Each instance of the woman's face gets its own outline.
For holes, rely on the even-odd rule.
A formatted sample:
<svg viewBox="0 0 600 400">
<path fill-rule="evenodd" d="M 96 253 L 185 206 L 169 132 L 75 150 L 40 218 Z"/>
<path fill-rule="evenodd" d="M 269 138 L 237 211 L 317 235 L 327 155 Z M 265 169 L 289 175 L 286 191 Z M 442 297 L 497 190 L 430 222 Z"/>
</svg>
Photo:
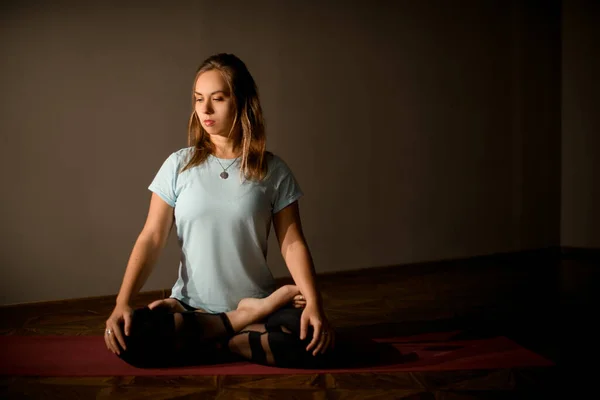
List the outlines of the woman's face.
<svg viewBox="0 0 600 400">
<path fill-rule="evenodd" d="M 229 91 L 228 85 L 222 77 L 220 72 L 216 70 L 212 70 L 202 73 L 198 78 L 195 85 L 195 111 L 205 131 L 212 136 L 215 135 L 228 137 L 235 117 L 235 111 L 234 100 Z"/>
</svg>

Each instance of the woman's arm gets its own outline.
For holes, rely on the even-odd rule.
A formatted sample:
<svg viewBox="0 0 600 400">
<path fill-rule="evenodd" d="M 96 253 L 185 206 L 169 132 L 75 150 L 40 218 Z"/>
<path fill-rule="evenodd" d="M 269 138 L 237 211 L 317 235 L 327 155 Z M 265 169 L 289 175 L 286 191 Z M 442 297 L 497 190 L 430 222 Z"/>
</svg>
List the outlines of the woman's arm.
<svg viewBox="0 0 600 400">
<path fill-rule="evenodd" d="M 282 255 L 296 285 L 306 300 L 306 306 L 302 314 L 300 339 L 304 340 L 307 335 L 307 329 L 309 325 L 313 327 L 313 338 L 306 350 L 313 351 L 313 355 L 324 352 L 329 348 L 334 346 L 334 332 L 329 325 L 323 309 L 321 292 L 316 288 L 316 275 L 312 259 L 302 229 L 298 202 L 296 201 L 274 215 L 274 224 Z"/>
<path fill-rule="evenodd" d="M 149 210 L 146 222 L 134 246 L 128 262 L 120 290 L 116 300 L 117 304 L 129 304 L 141 289 L 149 276 L 160 253 L 165 245 L 174 221 L 173 208 L 169 205 L 157 195 L 153 193 L 151 199 Z"/>
<path fill-rule="evenodd" d="M 316 275 L 313 262 L 305 239 L 303 234 L 299 212 L 299 206 L 297 201 L 296 201 L 278 212 L 274 217 L 273 221 L 276 235 L 278 240 L 282 255 L 287 266 L 295 283 L 306 300 L 307 306 L 313 304 L 320 306 L 322 302 L 321 294 L 316 287 Z"/>
<path fill-rule="evenodd" d="M 115 308 L 106 322 L 106 333 L 104 337 L 107 348 L 116 354 L 120 354 L 121 349 L 125 350 L 126 346 L 123 334 L 129 335 L 132 318 L 132 310 L 130 303 L 142 287 L 153 269 L 154 264 L 166 242 L 169 233 L 173 224 L 173 209 L 157 195 L 153 193 L 151 198 L 150 207 L 145 225 L 135 244 L 128 262 L 121 287 L 117 296 Z"/>
</svg>

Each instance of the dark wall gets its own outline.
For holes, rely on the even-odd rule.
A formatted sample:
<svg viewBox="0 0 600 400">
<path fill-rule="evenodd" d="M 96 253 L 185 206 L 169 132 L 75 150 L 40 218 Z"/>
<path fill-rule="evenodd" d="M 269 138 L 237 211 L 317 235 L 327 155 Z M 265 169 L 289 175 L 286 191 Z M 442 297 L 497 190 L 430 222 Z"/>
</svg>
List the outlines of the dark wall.
<svg viewBox="0 0 600 400">
<path fill-rule="evenodd" d="M 143 225 L 150 197 L 147 187 L 165 157 L 185 145 L 193 73 L 203 59 L 216 52 L 233 52 L 244 60 L 257 80 L 267 121 L 269 149 L 280 155 L 292 168 L 306 194 L 300 203 L 305 231 L 318 273 L 547 247 L 560 244 L 560 18 L 558 2 L 474 1 L 432 1 L 410 2 L 279 2 L 139 2 L 137 6 L 115 2 L 83 5 L 79 2 L 3 2 L 0 30 L 2 106 L 0 110 L 2 199 L 0 303 L 5 304 L 117 294 L 131 248 Z M 170 288 L 176 277 L 179 256 L 176 240 L 172 237 L 144 290 Z M 272 233 L 269 258 L 275 276 L 287 274 Z"/>
<path fill-rule="evenodd" d="M 600 49 L 600 2 L 589 0 L 565 1 L 563 6 L 562 65 L 563 76 L 562 83 L 562 164 L 561 241 L 563 246 L 600 249 L 600 95 L 598 49 Z"/>
</svg>

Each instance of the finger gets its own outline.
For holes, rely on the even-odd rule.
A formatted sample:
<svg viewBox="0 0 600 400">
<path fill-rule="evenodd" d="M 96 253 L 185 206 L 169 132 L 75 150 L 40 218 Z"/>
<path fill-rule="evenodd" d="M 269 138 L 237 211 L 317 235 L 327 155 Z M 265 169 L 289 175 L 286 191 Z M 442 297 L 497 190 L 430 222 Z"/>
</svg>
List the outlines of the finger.
<svg viewBox="0 0 600 400">
<path fill-rule="evenodd" d="M 307 332 L 307 326 L 308 322 L 306 317 L 304 317 L 304 312 L 302 317 L 301 317 L 300 336 L 300 340 L 304 340 L 306 338 Z"/>
<path fill-rule="evenodd" d="M 103 337 L 105 342 L 105 344 L 108 350 L 114 353 L 114 352 L 111 345 L 109 341 L 108 335 L 106 333 L 106 329 L 108 328 L 105 328 L 105 332 Z"/>
<path fill-rule="evenodd" d="M 109 335 L 106 330 L 104 335 L 105 341 L 107 344 L 107 346 L 111 352 L 112 351 L 114 354 L 118 354 L 118 349 L 115 345 L 114 340 L 113 342 L 112 328 L 108 327 L 106 328 L 107 330 L 109 329 L 111 330 L 111 334 Z"/>
<path fill-rule="evenodd" d="M 109 336 L 109 340 L 113 349 L 113 350 L 116 355 L 120 355 L 121 349 L 120 349 L 114 334 L 114 332 L 110 335 Z"/>
<path fill-rule="evenodd" d="M 313 331 L 313 335 L 312 340 L 308 346 L 307 347 L 307 351 L 311 351 L 318 343 L 320 339 L 321 329 L 321 324 L 319 323 L 314 323 L 313 326 L 314 330 Z"/>
<path fill-rule="evenodd" d="M 323 354 L 327 347 L 329 340 L 329 335 L 322 335 L 321 338 L 320 342 L 315 351 L 315 355 L 319 354 Z"/>
<path fill-rule="evenodd" d="M 123 333 L 119 326 L 117 325 L 110 335 L 116 348 L 117 348 L 118 352 L 117 354 L 120 354 L 121 350 L 125 350 L 125 341 L 123 335 Z"/>
<path fill-rule="evenodd" d="M 131 325 L 132 319 L 131 314 L 124 314 L 124 331 L 126 336 L 128 336 L 130 335 Z"/>
<path fill-rule="evenodd" d="M 333 338 L 333 336 L 331 332 L 330 334 L 329 334 L 325 336 L 325 340 L 323 346 L 323 347 L 321 350 L 321 354 L 325 354 L 330 348 Z"/>
<path fill-rule="evenodd" d="M 321 352 L 325 344 L 328 335 L 320 335 L 318 341 L 317 345 L 314 350 L 313 352 L 313 356 L 315 356 Z M 324 330 L 321 331 L 324 332 Z"/>
<path fill-rule="evenodd" d="M 332 349 L 333 344 L 335 341 L 335 333 L 334 329 L 330 326 L 327 326 L 323 328 L 323 332 L 327 332 L 324 336 L 323 346 L 321 350 L 321 354 L 323 354 L 330 349 Z"/>
<path fill-rule="evenodd" d="M 114 336 L 114 330 L 111 329 L 111 333 L 110 335 L 106 333 L 106 335 L 107 341 L 108 341 L 111 348 L 111 351 L 115 354 L 119 354 L 119 349 L 115 341 Z"/>
</svg>

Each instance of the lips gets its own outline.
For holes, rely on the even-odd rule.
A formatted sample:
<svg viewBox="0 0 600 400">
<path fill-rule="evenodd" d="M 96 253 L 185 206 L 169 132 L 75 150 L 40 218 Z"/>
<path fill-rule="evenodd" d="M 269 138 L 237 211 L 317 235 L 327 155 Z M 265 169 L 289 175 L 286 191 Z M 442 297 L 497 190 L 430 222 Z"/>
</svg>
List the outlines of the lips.
<svg viewBox="0 0 600 400">
<path fill-rule="evenodd" d="M 215 124 L 215 121 L 213 120 L 207 120 L 209 119 L 203 121 L 203 123 L 207 126 L 211 126 Z"/>
</svg>

